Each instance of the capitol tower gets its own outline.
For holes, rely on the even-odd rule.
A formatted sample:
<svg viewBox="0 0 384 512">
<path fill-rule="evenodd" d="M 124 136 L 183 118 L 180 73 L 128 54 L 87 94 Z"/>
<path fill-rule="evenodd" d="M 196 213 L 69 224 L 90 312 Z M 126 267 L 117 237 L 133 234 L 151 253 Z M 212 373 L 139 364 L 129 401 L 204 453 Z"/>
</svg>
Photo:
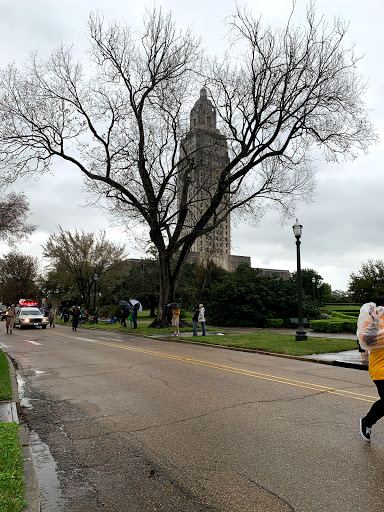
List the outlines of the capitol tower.
<svg viewBox="0 0 384 512">
<path fill-rule="evenodd" d="M 181 165 L 181 180 L 183 180 L 183 169 L 188 169 L 191 182 L 188 199 L 189 205 L 189 211 L 184 228 L 184 233 L 192 229 L 210 203 L 210 199 L 216 188 L 220 174 L 229 161 L 226 139 L 216 127 L 216 112 L 211 102 L 207 97 L 206 89 L 202 88 L 200 93 L 200 97 L 196 102 L 190 113 L 190 129 L 181 143 L 180 157 Z M 229 213 L 225 220 L 212 231 L 197 238 L 192 247 L 189 260 L 205 265 L 209 259 L 226 270 L 230 270 L 231 238 L 230 218 Z M 222 217 L 227 207 L 228 198 L 225 198 L 217 210 L 218 217 Z"/>
</svg>

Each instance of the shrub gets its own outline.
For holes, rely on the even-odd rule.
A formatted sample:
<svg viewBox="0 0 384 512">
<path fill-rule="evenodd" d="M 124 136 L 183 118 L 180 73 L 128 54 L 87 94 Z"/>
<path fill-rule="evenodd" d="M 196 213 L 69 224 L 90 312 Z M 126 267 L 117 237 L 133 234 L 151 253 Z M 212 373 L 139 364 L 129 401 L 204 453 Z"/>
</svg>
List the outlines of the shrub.
<svg viewBox="0 0 384 512">
<path fill-rule="evenodd" d="M 337 333 L 342 332 L 346 332 L 355 333 L 357 328 L 357 320 L 339 318 L 341 319 L 319 320 L 313 320 L 310 322 L 310 326 L 314 331 L 321 332 Z"/>
<path fill-rule="evenodd" d="M 267 327 L 281 328 L 284 324 L 284 320 L 282 319 L 267 319 L 266 324 Z"/>
</svg>

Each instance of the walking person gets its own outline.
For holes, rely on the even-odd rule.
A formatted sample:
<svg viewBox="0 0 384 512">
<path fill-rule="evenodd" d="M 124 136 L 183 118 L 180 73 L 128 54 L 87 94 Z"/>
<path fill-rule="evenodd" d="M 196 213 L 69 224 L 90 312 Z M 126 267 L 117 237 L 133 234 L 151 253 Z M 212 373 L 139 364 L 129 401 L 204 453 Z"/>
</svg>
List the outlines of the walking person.
<svg viewBox="0 0 384 512">
<path fill-rule="evenodd" d="M 136 329 L 137 329 L 137 313 L 140 306 L 138 305 L 140 304 L 135 304 L 133 307 L 132 316 L 133 324 L 133 328 Z"/>
<path fill-rule="evenodd" d="M 197 330 L 197 326 L 199 313 L 199 309 L 197 305 L 194 305 L 193 316 L 192 315 L 193 329 L 193 336 L 196 337 L 198 336 Z"/>
<path fill-rule="evenodd" d="M 179 328 L 180 318 L 180 308 L 176 305 L 172 310 L 172 324 L 174 328 L 174 336 L 180 336 Z"/>
<path fill-rule="evenodd" d="M 371 428 L 376 422 L 384 416 L 384 344 L 382 349 L 369 351 L 369 372 L 372 379 L 377 388 L 380 399 L 373 404 L 366 416 L 362 417 L 360 420 L 360 433 L 364 441 L 370 442 L 371 438 Z M 376 315 L 377 313 L 379 320 L 377 331 L 378 331 L 378 338 L 384 328 L 384 296 L 381 296 L 377 301 Z"/>
<path fill-rule="evenodd" d="M 48 319 L 49 319 L 50 327 L 55 327 L 56 319 L 56 311 L 54 307 L 52 307 L 49 312 Z"/>
<path fill-rule="evenodd" d="M 8 310 L 8 314 L 6 320 L 6 330 L 7 334 L 9 332 L 12 334 L 14 324 L 16 317 L 16 311 L 14 303 L 13 305 L 12 303 Z"/>
<path fill-rule="evenodd" d="M 202 330 L 202 336 L 205 336 L 205 309 L 203 305 L 204 304 L 199 304 L 198 322 L 200 322 Z"/>
<path fill-rule="evenodd" d="M 77 331 L 77 328 L 79 324 L 80 314 L 80 308 L 79 306 L 75 306 L 73 309 L 72 316 L 72 330 Z"/>
</svg>

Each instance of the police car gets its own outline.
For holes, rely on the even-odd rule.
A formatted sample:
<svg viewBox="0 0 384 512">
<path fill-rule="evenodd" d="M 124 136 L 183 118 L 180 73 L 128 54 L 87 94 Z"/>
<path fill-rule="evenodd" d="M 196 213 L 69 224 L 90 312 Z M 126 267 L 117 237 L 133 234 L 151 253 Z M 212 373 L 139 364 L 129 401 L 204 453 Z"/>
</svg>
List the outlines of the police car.
<svg viewBox="0 0 384 512">
<path fill-rule="evenodd" d="M 36 307 L 22 307 L 16 309 L 16 317 L 14 325 L 20 328 L 20 329 L 28 327 L 41 327 L 45 330 L 49 322 L 48 318 L 44 317 L 41 311 Z"/>
</svg>

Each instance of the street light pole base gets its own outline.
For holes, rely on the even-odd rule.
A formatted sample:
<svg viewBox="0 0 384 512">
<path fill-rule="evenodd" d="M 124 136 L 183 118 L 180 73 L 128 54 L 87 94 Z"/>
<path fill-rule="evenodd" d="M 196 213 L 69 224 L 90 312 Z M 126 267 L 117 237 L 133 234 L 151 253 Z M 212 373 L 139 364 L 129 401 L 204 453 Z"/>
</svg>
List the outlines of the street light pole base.
<svg viewBox="0 0 384 512">
<path fill-rule="evenodd" d="M 307 337 L 306 332 L 296 332 L 295 340 L 298 341 L 306 341 L 307 339 Z"/>
</svg>

